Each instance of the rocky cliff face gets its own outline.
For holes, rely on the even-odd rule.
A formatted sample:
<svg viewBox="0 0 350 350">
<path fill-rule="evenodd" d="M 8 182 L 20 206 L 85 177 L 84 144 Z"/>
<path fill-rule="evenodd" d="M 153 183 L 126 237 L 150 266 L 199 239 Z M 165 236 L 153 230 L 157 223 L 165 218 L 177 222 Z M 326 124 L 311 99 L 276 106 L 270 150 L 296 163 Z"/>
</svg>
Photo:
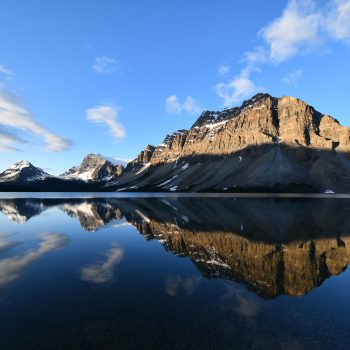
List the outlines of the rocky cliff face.
<svg viewBox="0 0 350 350">
<path fill-rule="evenodd" d="M 68 171 L 61 175 L 62 177 L 74 179 L 80 179 L 86 181 L 107 181 L 116 178 L 122 174 L 124 169 L 122 165 L 118 164 L 114 164 L 110 161 L 101 155 L 92 153 L 87 155 L 83 160 L 80 166 L 76 166 L 68 170 Z"/>
<path fill-rule="evenodd" d="M 151 164 L 156 164 L 162 162 L 175 161 L 179 156 L 183 157 L 194 154 L 219 155 L 231 154 L 250 146 L 281 143 L 296 147 L 300 146 L 331 151 L 335 150 L 350 151 L 350 129 L 339 125 L 338 121 L 331 117 L 323 115 L 304 102 L 293 97 L 287 97 L 276 98 L 266 94 L 258 94 L 250 100 L 244 102 L 240 108 L 227 109 L 222 112 L 215 112 L 205 111 L 189 130 L 181 130 L 166 137 L 163 143 L 156 148 L 150 160 Z"/>
<path fill-rule="evenodd" d="M 204 111 L 189 130 L 181 130 L 166 136 L 162 144 L 155 147 L 147 146 L 147 157 L 144 151 L 128 165 L 128 171 L 115 185 L 120 188 L 127 189 L 133 188 L 172 191 L 196 191 L 211 190 L 218 191 L 267 188 L 279 187 L 284 190 L 294 187 L 303 191 L 350 191 L 350 129 L 340 125 L 338 121 L 330 116 L 322 114 L 306 103 L 293 97 L 276 98 L 266 94 L 258 94 L 251 99 L 243 103 L 241 107 L 226 109 L 221 112 Z"/>
<path fill-rule="evenodd" d="M 150 163 L 151 160 L 155 149 L 155 147 L 151 145 L 147 145 L 145 149 L 140 152 L 135 159 L 128 163 L 127 168 L 127 170 L 138 168 L 138 169 Z"/>
</svg>

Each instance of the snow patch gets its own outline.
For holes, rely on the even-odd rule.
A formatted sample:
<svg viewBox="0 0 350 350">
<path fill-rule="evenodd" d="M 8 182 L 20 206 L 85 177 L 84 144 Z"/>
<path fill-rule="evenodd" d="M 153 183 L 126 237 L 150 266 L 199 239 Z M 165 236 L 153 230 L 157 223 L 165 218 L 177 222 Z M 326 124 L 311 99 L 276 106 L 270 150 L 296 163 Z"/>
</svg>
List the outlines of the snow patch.
<svg viewBox="0 0 350 350">
<path fill-rule="evenodd" d="M 145 164 L 142 168 L 137 171 L 135 175 L 137 175 L 141 173 L 146 170 L 146 169 L 150 167 L 151 163 L 149 162 Z"/>
<path fill-rule="evenodd" d="M 182 171 L 187 169 L 189 166 L 189 164 L 187 163 L 185 164 L 181 167 L 181 169 Z"/>
<path fill-rule="evenodd" d="M 159 187 L 163 186 L 167 184 L 176 178 L 178 175 L 174 175 L 173 177 L 167 180 L 159 185 L 157 186 Z"/>
</svg>

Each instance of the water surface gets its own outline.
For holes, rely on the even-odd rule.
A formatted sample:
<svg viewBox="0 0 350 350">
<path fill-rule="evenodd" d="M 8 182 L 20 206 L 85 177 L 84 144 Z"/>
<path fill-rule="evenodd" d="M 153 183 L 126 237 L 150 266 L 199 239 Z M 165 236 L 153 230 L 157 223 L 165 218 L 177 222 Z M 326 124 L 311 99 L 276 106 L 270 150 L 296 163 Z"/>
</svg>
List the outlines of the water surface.
<svg viewBox="0 0 350 350">
<path fill-rule="evenodd" d="M 69 198 L 69 194 L 59 196 L 12 194 L 0 200 L 0 321 L 1 349 L 267 349 L 346 349 L 350 347 L 350 290 L 347 266 L 350 261 L 350 199 L 325 196 L 308 197 L 220 196 L 210 195 L 198 196 L 134 195 L 110 196 L 97 198 L 89 194 Z"/>
</svg>

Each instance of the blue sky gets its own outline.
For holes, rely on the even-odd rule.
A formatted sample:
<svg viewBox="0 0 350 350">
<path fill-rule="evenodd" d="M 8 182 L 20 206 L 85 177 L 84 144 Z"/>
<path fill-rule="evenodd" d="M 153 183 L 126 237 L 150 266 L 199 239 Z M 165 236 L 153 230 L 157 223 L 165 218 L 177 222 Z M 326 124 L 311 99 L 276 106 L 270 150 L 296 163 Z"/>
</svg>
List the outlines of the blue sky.
<svg viewBox="0 0 350 350">
<path fill-rule="evenodd" d="M 26 159 L 56 175 L 81 162 L 83 156 L 90 152 L 97 152 L 107 156 L 130 159 L 148 144 L 158 145 L 169 132 L 190 127 L 203 109 L 217 110 L 236 105 L 260 91 L 267 92 L 275 96 L 292 95 L 304 100 L 323 113 L 332 115 L 345 125 L 350 126 L 350 0 L 307 1 L 240 1 L 224 0 L 162 1 L 158 0 L 92 1 L 1 0 L 0 45 L 0 171 L 19 159 Z"/>
</svg>

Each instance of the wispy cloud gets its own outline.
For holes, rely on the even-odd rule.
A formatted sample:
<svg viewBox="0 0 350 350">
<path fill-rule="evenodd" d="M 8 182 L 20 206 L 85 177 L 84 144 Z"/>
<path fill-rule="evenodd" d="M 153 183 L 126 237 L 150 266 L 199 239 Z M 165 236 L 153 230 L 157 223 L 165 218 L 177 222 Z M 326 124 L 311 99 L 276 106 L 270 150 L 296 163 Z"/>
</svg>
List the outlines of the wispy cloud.
<svg viewBox="0 0 350 350">
<path fill-rule="evenodd" d="M 109 129 L 112 135 L 116 140 L 120 140 L 126 136 L 126 131 L 124 127 L 118 120 L 119 115 L 120 111 L 120 107 L 109 105 L 100 105 L 95 107 L 91 108 L 86 111 L 86 119 L 93 122 L 101 124 L 105 124 Z"/>
<path fill-rule="evenodd" d="M 259 63 L 263 63 L 267 61 L 268 59 L 268 54 L 267 49 L 261 46 L 257 46 L 251 51 L 245 52 L 243 55 L 243 59 L 242 57 L 241 62 L 245 63 L 249 66 L 253 66 Z"/>
<path fill-rule="evenodd" d="M 0 74 L 7 76 L 13 76 L 13 72 L 7 68 L 2 65 L 0 65 Z"/>
<path fill-rule="evenodd" d="M 250 96 L 259 91 L 263 90 L 263 88 L 257 86 L 250 77 L 251 71 L 249 68 L 244 68 L 240 73 L 240 74 L 232 78 L 229 82 L 225 83 L 221 83 L 217 84 L 214 88 L 219 96 L 224 99 L 224 106 L 230 106 L 237 103 L 245 98 Z"/>
<path fill-rule="evenodd" d="M 301 78 L 303 71 L 300 69 L 296 69 L 287 74 L 282 80 L 285 84 L 290 85 L 297 86 L 297 83 L 300 78 Z"/>
<path fill-rule="evenodd" d="M 6 130 L 1 130 L 0 128 L 0 151 L 6 152 L 15 151 L 19 151 L 21 150 L 14 146 L 14 144 L 24 144 L 28 142 L 24 140 L 17 135 Z"/>
<path fill-rule="evenodd" d="M 99 263 L 82 268 L 81 273 L 81 279 L 84 281 L 100 284 L 101 283 L 105 283 L 113 279 L 113 273 L 115 266 L 119 264 L 122 260 L 124 255 L 124 249 L 117 247 L 113 247 L 106 252 L 106 260 Z"/>
<path fill-rule="evenodd" d="M 45 150 L 56 152 L 65 150 L 71 147 L 72 143 L 70 140 L 54 134 L 37 122 L 28 110 L 23 107 L 11 96 L 4 93 L 0 92 L 0 126 L 7 128 L 11 128 L 17 131 L 24 131 L 42 139 L 45 144 Z M 16 148 L 10 145 L 18 143 L 24 143 L 24 140 L 20 137 L 11 132 L 1 130 L 0 132 L 6 137 L 0 143 L 2 146 L 3 150 L 16 150 Z"/>
<path fill-rule="evenodd" d="M 166 109 L 168 113 L 173 114 L 180 114 L 184 112 L 191 113 L 198 113 L 200 112 L 200 108 L 196 100 L 191 97 L 192 96 L 187 96 L 183 103 L 180 102 L 179 98 L 175 95 L 170 95 L 166 100 Z"/>
<path fill-rule="evenodd" d="M 227 65 L 220 65 L 217 70 L 218 75 L 222 76 L 226 76 L 230 71 L 230 67 Z"/>
<path fill-rule="evenodd" d="M 107 56 L 96 57 L 95 59 L 92 67 L 95 72 L 103 74 L 113 73 L 117 68 L 117 62 L 114 58 Z"/>
</svg>

